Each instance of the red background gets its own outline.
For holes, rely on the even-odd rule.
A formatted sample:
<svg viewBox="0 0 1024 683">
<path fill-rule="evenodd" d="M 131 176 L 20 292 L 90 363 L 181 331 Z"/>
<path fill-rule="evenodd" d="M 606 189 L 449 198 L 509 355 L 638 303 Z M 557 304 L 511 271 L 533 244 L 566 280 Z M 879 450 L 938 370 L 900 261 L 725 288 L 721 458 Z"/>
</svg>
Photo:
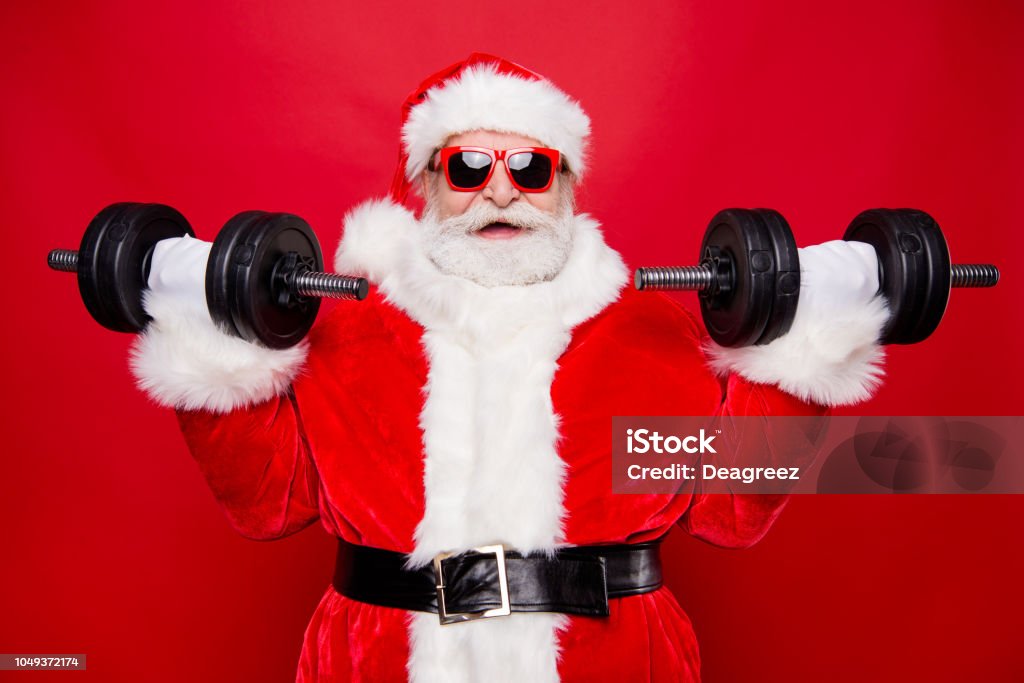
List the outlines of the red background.
<svg viewBox="0 0 1024 683">
<path fill-rule="evenodd" d="M 916 206 L 930 211 L 944 227 L 956 261 L 993 261 L 1003 269 L 1003 283 L 996 290 L 955 292 L 942 328 L 923 345 L 889 349 L 888 378 L 878 397 L 847 414 L 1022 415 L 1020 219 L 1024 13 L 1015 2 L 859 2 L 840 9 L 816 2 L 618 3 L 563 9 L 550 3 L 455 3 L 281 3 L 275 8 L 238 3 L 6 3 L 0 11 L 3 92 L 0 183 L 7 249 L 2 344 L 5 391 L 0 516 L 0 652 L 85 652 L 95 680 L 288 680 L 293 677 L 303 629 L 331 573 L 333 541 L 317 527 L 274 544 L 254 543 L 232 534 L 186 450 L 171 412 L 153 407 L 133 386 L 126 361 L 130 338 L 100 329 L 85 313 L 71 276 L 48 272 L 43 257 L 52 246 L 75 246 L 91 216 L 114 200 L 158 201 L 179 207 L 206 240 L 236 211 L 254 208 L 294 212 L 308 219 L 332 252 L 345 210 L 388 187 L 396 154 L 400 101 L 424 76 L 476 50 L 494 52 L 543 73 L 581 101 L 594 122 L 592 169 L 582 204 L 605 224 L 609 240 L 633 265 L 693 261 L 706 220 L 725 206 L 772 206 L 787 215 L 801 245 L 837 238 L 855 213 L 872 206 Z M 797 498 L 762 544 L 744 553 L 714 549 L 677 532 L 669 542 L 669 583 L 696 625 L 707 680 L 1022 680 L 1024 496 Z"/>
</svg>

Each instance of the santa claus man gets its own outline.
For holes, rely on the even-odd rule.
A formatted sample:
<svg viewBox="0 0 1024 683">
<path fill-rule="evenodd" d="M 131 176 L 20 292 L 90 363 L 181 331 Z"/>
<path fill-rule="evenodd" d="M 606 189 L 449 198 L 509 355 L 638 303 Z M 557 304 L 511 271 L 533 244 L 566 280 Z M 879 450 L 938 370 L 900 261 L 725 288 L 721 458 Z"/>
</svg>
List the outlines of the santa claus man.
<svg viewBox="0 0 1024 683">
<path fill-rule="evenodd" d="M 154 255 L 146 308 L 154 320 L 133 349 L 133 366 L 141 386 L 158 402 L 176 409 L 187 444 L 233 526 L 247 537 L 275 540 L 316 522 L 339 538 L 338 568 L 307 628 L 297 675 L 298 681 L 698 681 L 697 640 L 686 616 L 662 582 L 657 542 L 675 526 L 717 545 L 746 547 L 762 537 L 785 503 L 781 496 L 613 495 L 609 486 L 612 415 L 814 415 L 867 398 L 878 382 L 882 352 L 876 342 L 888 311 L 877 293 L 877 264 L 870 246 L 834 242 L 801 251 L 802 296 L 790 334 L 766 346 L 725 350 L 710 344 L 693 316 L 660 295 L 634 292 L 621 256 L 606 243 L 597 220 L 574 211 L 574 190 L 585 174 L 589 120 L 579 105 L 544 78 L 495 56 L 475 54 L 429 78 L 405 101 L 401 160 L 390 198 L 370 201 L 349 212 L 335 264 L 338 271 L 365 275 L 373 284 L 366 302 L 335 307 L 297 348 L 271 351 L 222 333 L 209 319 L 201 286 L 209 245 L 190 238 L 162 242 Z M 410 188 L 422 194 L 427 206 L 419 218 L 401 204 Z"/>
</svg>

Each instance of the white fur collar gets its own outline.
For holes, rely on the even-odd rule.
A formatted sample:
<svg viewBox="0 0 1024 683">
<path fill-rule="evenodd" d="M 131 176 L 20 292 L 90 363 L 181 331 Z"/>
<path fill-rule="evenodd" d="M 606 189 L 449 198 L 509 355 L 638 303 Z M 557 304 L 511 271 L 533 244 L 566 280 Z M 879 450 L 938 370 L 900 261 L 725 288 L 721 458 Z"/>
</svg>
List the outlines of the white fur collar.
<svg viewBox="0 0 1024 683">
<path fill-rule="evenodd" d="M 409 210 L 386 199 L 367 201 L 346 215 L 344 235 L 335 257 L 336 271 L 366 276 L 377 284 L 388 299 L 428 329 L 453 326 L 477 338 L 499 335 L 531 323 L 539 317 L 554 316 L 570 328 L 591 317 L 617 298 L 627 279 L 626 269 L 619 254 L 605 244 L 597 222 L 585 213 L 575 216 L 576 229 L 572 252 L 562 272 L 552 280 L 534 285 L 486 288 L 463 278 L 443 274 L 429 261 L 420 245 L 421 234 L 417 219 Z"/>
<path fill-rule="evenodd" d="M 562 271 L 550 281 L 527 286 L 486 288 L 467 280 L 440 272 L 424 254 L 418 222 L 408 210 L 387 201 L 371 201 L 350 212 L 336 260 L 337 271 L 363 275 L 377 283 L 387 299 L 424 327 L 422 343 L 430 364 L 420 422 L 423 433 L 425 510 L 416 532 L 410 565 L 423 566 L 441 551 L 463 551 L 479 545 L 499 543 L 523 552 L 548 552 L 562 543 L 564 464 L 558 454 L 558 418 L 549 393 L 559 358 L 570 342 L 572 329 L 616 300 L 628 276 L 620 256 L 605 244 L 596 221 L 584 215 L 576 216 L 572 251 Z M 544 613 L 522 614 L 455 627 L 440 627 L 434 615 L 416 613 L 410 618 L 410 679 L 416 683 L 431 681 L 557 681 L 558 630 L 566 622 L 562 615 Z"/>
</svg>

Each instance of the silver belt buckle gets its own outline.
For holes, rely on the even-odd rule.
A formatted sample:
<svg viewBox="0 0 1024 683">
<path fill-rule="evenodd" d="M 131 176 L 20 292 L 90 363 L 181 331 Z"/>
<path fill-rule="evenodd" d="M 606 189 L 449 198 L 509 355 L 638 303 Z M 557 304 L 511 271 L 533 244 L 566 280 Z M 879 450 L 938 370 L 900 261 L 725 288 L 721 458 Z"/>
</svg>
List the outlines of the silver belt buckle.
<svg viewBox="0 0 1024 683">
<path fill-rule="evenodd" d="M 433 564 L 437 594 L 438 613 L 441 625 L 445 625 L 494 617 L 510 615 L 511 611 L 505 559 L 505 551 L 504 546 L 499 544 L 475 547 L 468 550 L 481 554 L 493 554 L 497 563 L 499 588 L 501 601 L 501 606 L 479 612 L 448 612 L 445 605 L 444 591 L 445 587 L 441 567 L 441 561 L 459 553 L 440 553 L 433 558 Z"/>
</svg>

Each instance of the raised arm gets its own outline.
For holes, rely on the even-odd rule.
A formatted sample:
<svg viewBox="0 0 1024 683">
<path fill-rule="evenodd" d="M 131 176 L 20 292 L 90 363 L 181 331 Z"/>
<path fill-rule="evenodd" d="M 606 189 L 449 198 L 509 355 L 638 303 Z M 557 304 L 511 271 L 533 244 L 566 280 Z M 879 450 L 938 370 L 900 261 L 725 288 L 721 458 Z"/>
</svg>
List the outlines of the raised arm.
<svg viewBox="0 0 1024 683">
<path fill-rule="evenodd" d="M 689 533 L 710 543 L 724 547 L 747 547 L 759 541 L 767 532 L 786 504 L 789 496 L 778 494 L 721 493 L 703 493 L 698 481 L 698 486 L 686 511 L 679 521 L 680 526 Z M 756 424 L 747 421 L 735 429 L 756 429 L 758 433 L 750 439 L 759 443 L 762 433 L 774 458 L 765 465 L 789 465 L 800 459 L 812 457 L 814 453 L 806 451 L 798 455 L 778 452 L 787 446 L 772 442 L 772 416 L 786 415 L 801 416 L 827 415 L 830 411 L 828 407 L 802 401 L 770 385 L 752 383 L 736 373 L 728 377 L 725 395 L 718 414 L 722 416 L 765 417 Z M 726 430 L 734 442 L 719 452 L 724 455 L 733 452 L 742 435 L 730 433 L 736 430 Z M 716 466 L 731 466 L 729 462 L 715 460 Z"/>
<path fill-rule="evenodd" d="M 724 416 L 765 416 L 762 426 L 771 435 L 770 416 L 800 416 L 827 415 L 832 407 L 857 403 L 869 399 L 882 377 L 883 348 L 877 343 L 889 314 L 884 298 L 878 294 L 877 263 L 871 246 L 852 242 L 832 242 L 801 249 L 801 288 L 799 305 L 790 333 L 766 345 L 725 349 L 705 339 L 704 346 L 711 366 L 728 380 L 719 413 Z M 789 498 L 785 495 L 703 494 L 698 491 L 679 523 L 688 533 L 723 547 L 747 547 L 763 538 Z"/>
<path fill-rule="evenodd" d="M 160 242 L 154 252 L 145 306 L 152 320 L 133 346 L 131 366 L 141 388 L 159 405 L 174 408 L 190 451 L 233 527 L 246 537 L 262 540 L 276 539 L 301 530 L 317 519 L 319 480 L 290 384 L 305 364 L 308 343 L 281 350 L 267 349 L 227 334 L 216 327 L 208 314 L 203 286 L 210 244 L 189 238 Z"/>
</svg>

